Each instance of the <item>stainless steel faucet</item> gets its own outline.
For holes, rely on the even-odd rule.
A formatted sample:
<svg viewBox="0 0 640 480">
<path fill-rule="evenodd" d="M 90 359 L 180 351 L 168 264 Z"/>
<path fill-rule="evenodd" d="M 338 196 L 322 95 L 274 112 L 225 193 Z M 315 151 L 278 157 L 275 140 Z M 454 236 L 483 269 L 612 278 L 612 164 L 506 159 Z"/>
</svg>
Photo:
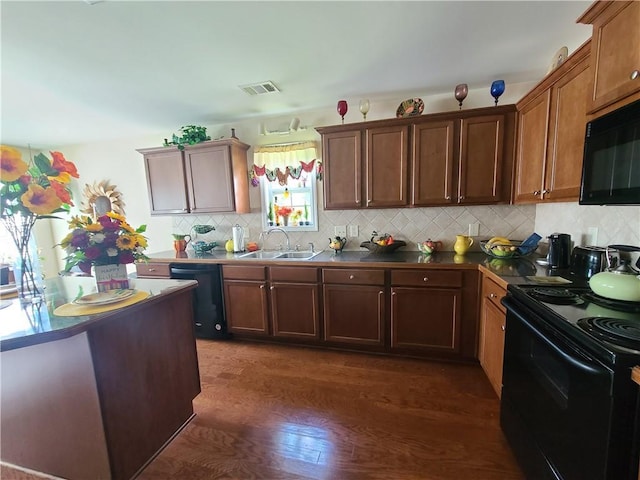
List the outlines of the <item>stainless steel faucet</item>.
<svg viewBox="0 0 640 480">
<path fill-rule="evenodd" d="M 276 231 L 280 232 L 285 235 L 286 239 L 286 245 L 287 251 L 290 251 L 291 249 L 290 243 L 290 239 L 287 232 L 281 228 L 277 227 L 276 227 L 266 231 L 267 235 L 267 236 Z M 261 237 L 263 236 L 264 232 L 261 232 Z"/>
</svg>

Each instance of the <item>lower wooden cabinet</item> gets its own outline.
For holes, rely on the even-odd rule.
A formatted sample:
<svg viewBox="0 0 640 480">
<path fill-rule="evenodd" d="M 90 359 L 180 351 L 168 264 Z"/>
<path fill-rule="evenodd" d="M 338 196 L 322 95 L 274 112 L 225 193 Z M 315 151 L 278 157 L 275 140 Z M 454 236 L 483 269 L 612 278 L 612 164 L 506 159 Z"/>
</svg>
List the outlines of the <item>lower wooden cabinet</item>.
<svg viewBox="0 0 640 480">
<path fill-rule="evenodd" d="M 224 293 L 226 318 L 229 331 L 234 333 L 266 336 L 270 334 L 269 326 L 266 272 L 266 266 L 235 266 L 223 265 L 223 273 Z"/>
<path fill-rule="evenodd" d="M 320 316 L 319 301 L 320 295 L 318 281 L 318 269 L 311 267 L 269 267 L 270 288 L 270 294 L 272 333 L 274 337 L 286 337 L 300 339 L 309 339 L 316 340 L 320 338 Z"/>
<path fill-rule="evenodd" d="M 145 263 L 136 263 L 136 273 L 137 277 L 142 278 L 170 278 L 170 265 L 167 263 L 158 263 L 149 262 Z"/>
<path fill-rule="evenodd" d="M 324 326 L 324 340 L 331 342 L 356 345 L 383 346 L 386 305 L 385 294 L 384 270 L 364 269 L 338 269 L 326 268 L 322 270 L 323 284 Z"/>
<path fill-rule="evenodd" d="M 501 397 L 504 346 L 506 309 L 499 301 L 507 294 L 505 289 L 485 275 L 482 281 L 482 293 L 480 327 L 479 358 L 481 365 L 498 396 Z"/>
<path fill-rule="evenodd" d="M 460 354 L 461 342 L 461 323 L 463 271 L 440 271 L 423 269 L 421 270 L 391 270 L 391 350 L 414 350 L 438 353 L 444 352 L 452 354 Z"/>
</svg>

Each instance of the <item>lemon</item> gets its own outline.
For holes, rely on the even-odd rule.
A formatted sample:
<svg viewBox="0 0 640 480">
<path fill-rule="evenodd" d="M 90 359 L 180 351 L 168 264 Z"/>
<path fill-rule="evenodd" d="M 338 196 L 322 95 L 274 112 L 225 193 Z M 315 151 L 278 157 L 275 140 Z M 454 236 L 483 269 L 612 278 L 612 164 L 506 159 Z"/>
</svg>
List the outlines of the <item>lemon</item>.
<svg viewBox="0 0 640 480">
<path fill-rule="evenodd" d="M 225 243 L 225 250 L 228 252 L 233 252 L 234 250 L 234 246 L 233 241 L 234 240 L 230 239 Z"/>
</svg>

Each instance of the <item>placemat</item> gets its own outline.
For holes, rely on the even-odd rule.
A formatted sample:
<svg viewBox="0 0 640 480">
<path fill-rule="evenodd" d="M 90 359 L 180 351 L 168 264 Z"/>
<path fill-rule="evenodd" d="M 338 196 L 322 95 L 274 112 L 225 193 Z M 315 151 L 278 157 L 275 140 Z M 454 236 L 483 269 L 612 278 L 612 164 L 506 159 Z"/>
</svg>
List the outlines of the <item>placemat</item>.
<svg viewBox="0 0 640 480">
<path fill-rule="evenodd" d="M 70 303 L 62 305 L 56 308 L 53 313 L 58 316 L 79 316 L 90 315 L 107 312 L 129 306 L 147 298 L 150 294 L 145 291 L 137 291 L 135 294 L 128 298 L 119 302 L 105 305 L 81 305 Z"/>
</svg>

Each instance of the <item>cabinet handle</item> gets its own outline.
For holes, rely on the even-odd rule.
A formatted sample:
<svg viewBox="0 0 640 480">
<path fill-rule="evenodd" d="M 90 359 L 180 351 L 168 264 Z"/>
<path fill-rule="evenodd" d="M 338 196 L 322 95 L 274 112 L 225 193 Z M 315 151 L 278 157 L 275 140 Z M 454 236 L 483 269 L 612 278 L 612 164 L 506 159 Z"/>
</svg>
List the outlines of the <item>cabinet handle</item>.
<svg viewBox="0 0 640 480">
<path fill-rule="evenodd" d="M 265 289 L 265 285 L 263 284 L 261 284 L 260 287 L 260 289 Z"/>
<path fill-rule="evenodd" d="M 149 268 L 148 270 L 149 272 L 153 272 L 157 270 L 154 268 Z"/>
<path fill-rule="evenodd" d="M 458 199 L 459 203 L 460 202 L 463 200 L 464 200 L 465 197 L 463 196 L 459 196 Z"/>
<path fill-rule="evenodd" d="M 541 192 L 544 194 L 546 194 L 550 193 L 550 190 L 545 189 Z"/>
<path fill-rule="evenodd" d="M 274 286 L 271 286 L 270 289 L 271 290 L 273 291 L 275 288 Z"/>
<path fill-rule="evenodd" d="M 451 200 L 451 196 L 449 195 L 445 197 L 445 200 Z"/>
<path fill-rule="evenodd" d="M 637 79 L 640 75 L 640 70 L 633 70 L 630 75 L 630 79 L 633 80 Z"/>
<path fill-rule="evenodd" d="M 349 278 L 351 280 L 352 280 L 356 277 L 354 275 L 350 275 Z"/>
<path fill-rule="evenodd" d="M 424 277 L 423 280 L 425 282 L 427 282 L 429 280 L 428 277 Z"/>
<path fill-rule="evenodd" d="M 505 325 L 501 325 L 501 330 L 503 331 L 507 330 L 505 328 Z"/>
<path fill-rule="evenodd" d="M 541 192 L 539 191 L 535 191 L 534 190 L 533 195 L 537 196 L 540 195 Z"/>
<path fill-rule="evenodd" d="M 492 293 L 490 295 L 489 293 L 489 298 L 496 298 L 497 296 L 496 294 Z"/>
</svg>

